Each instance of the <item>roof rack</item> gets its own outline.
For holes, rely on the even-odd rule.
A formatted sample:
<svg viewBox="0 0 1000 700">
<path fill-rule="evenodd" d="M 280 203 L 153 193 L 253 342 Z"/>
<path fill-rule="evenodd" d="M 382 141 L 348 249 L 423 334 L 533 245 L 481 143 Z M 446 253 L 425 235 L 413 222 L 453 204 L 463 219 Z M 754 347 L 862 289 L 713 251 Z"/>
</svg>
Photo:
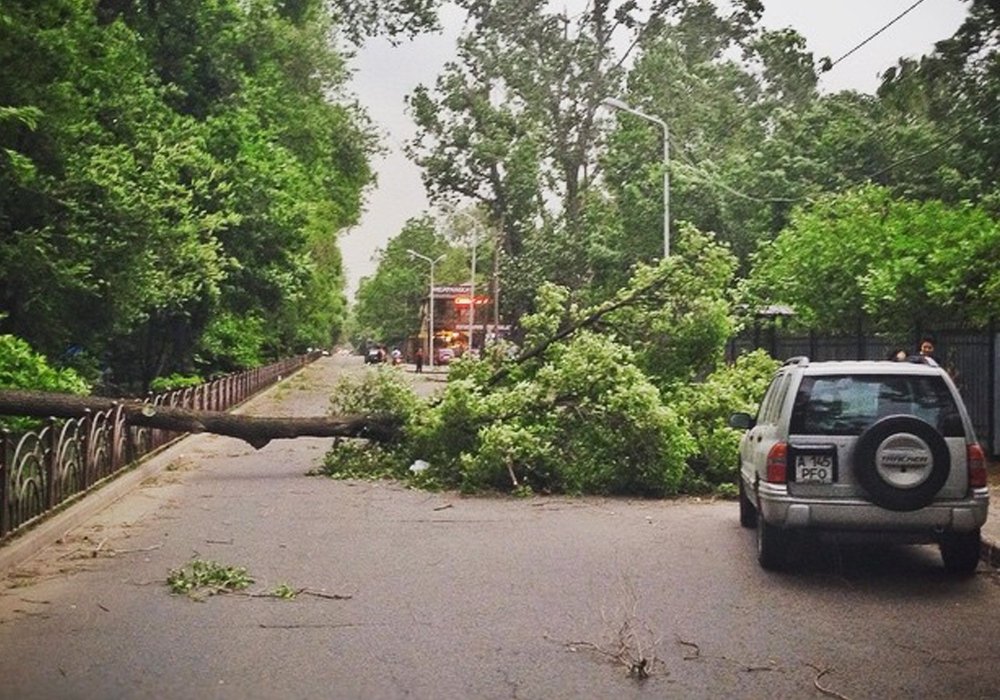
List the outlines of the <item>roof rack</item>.
<svg viewBox="0 0 1000 700">
<path fill-rule="evenodd" d="M 789 358 L 784 361 L 783 366 L 794 365 L 808 365 L 810 361 L 810 357 L 803 355 L 799 356 L 794 356 Z"/>
</svg>

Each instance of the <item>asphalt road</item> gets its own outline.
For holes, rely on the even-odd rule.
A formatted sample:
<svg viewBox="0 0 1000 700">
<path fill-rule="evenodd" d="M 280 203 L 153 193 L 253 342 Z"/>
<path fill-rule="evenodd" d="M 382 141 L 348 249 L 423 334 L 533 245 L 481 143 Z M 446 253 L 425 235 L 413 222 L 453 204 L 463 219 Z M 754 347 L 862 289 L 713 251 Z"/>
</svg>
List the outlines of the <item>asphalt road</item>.
<svg viewBox="0 0 1000 700">
<path fill-rule="evenodd" d="M 0 698 L 628 698 L 679 697 L 796 698 L 997 697 L 993 671 L 1000 659 L 1000 587 L 992 570 L 963 581 L 945 575 L 933 547 L 863 548 L 825 543 L 808 548 L 796 572 L 770 575 L 755 564 L 752 532 L 739 528 L 735 502 L 475 498 L 408 490 L 398 484 L 337 481 L 305 474 L 321 461 L 330 441 L 311 439 L 277 442 L 259 451 L 229 438 L 197 435 L 165 454 L 167 469 L 14 572 L 0 596 Z M 363 371 L 360 358 L 325 358 L 250 404 L 254 414 L 321 415 L 335 378 L 344 371 Z M 224 593 L 199 602 L 169 593 L 165 578 L 194 557 L 248 569 L 256 595 L 283 585 L 307 590 L 291 600 Z M 646 658 L 649 678 L 630 677 L 627 663 Z"/>
</svg>

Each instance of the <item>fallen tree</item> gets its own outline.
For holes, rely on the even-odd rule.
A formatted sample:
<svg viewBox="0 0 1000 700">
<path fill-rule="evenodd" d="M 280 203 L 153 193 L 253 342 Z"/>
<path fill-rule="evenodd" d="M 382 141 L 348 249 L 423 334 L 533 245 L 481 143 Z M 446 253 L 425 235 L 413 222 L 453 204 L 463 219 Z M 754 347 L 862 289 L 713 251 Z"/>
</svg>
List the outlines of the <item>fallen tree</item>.
<svg viewBox="0 0 1000 700">
<path fill-rule="evenodd" d="M 114 410 L 121 406 L 127 424 L 178 432 L 200 433 L 205 432 L 238 438 L 259 449 L 275 439 L 293 438 L 302 436 L 363 438 L 378 442 L 388 442 L 398 437 L 401 423 L 398 417 L 390 416 L 270 417 L 247 416 L 213 411 L 200 411 L 168 406 L 157 406 L 137 401 L 117 401 L 113 399 L 47 392 L 16 390 L 0 390 L 0 415 L 67 418 L 81 418 L 87 414 Z"/>
</svg>

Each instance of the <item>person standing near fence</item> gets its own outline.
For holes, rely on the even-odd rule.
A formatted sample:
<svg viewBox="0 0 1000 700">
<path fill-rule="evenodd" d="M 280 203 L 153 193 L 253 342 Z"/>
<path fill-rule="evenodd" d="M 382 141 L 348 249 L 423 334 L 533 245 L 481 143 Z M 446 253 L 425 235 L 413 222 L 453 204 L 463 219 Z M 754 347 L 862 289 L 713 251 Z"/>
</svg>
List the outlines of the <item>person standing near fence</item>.
<svg viewBox="0 0 1000 700">
<path fill-rule="evenodd" d="M 931 359 L 935 359 L 935 353 L 936 345 L 933 337 L 929 336 L 924 336 L 919 343 L 919 354 L 923 357 Z"/>
</svg>

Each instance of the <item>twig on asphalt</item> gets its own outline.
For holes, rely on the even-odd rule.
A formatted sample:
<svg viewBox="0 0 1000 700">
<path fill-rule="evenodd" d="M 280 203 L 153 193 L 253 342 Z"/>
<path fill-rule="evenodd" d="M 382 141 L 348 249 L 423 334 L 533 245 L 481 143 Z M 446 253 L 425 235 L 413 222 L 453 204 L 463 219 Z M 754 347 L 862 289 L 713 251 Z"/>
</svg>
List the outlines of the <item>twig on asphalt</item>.
<svg viewBox="0 0 1000 700">
<path fill-rule="evenodd" d="M 281 593 L 273 591 L 248 592 L 246 591 L 227 591 L 240 595 L 253 598 L 269 598 L 288 599 L 296 597 L 300 595 L 307 595 L 319 598 L 333 600 L 350 600 L 354 596 L 350 594 L 331 594 L 306 588 L 298 588 L 286 593 Z"/>
<path fill-rule="evenodd" d="M 309 595 L 321 598 L 335 600 L 349 600 L 354 597 L 350 594 L 329 594 L 308 589 L 302 589 L 298 592 L 304 595 Z"/>
<path fill-rule="evenodd" d="M 683 646 L 691 647 L 694 651 L 693 655 L 686 655 L 682 657 L 684 661 L 693 660 L 698 660 L 701 656 L 700 646 L 698 644 L 684 640 L 677 636 L 677 643 Z"/>
<path fill-rule="evenodd" d="M 833 668 L 826 668 L 822 669 L 810 663 L 805 664 L 818 672 L 814 680 L 814 686 L 822 693 L 831 697 L 837 698 L 839 700 L 849 700 L 849 698 L 835 691 L 820 684 L 820 679 L 825 675 L 833 671 Z"/>
<path fill-rule="evenodd" d="M 123 554 L 127 554 L 145 552 L 152 551 L 160 548 L 164 545 L 160 543 L 147 547 L 130 549 L 118 550 L 111 550 L 114 555 Z"/>
</svg>

